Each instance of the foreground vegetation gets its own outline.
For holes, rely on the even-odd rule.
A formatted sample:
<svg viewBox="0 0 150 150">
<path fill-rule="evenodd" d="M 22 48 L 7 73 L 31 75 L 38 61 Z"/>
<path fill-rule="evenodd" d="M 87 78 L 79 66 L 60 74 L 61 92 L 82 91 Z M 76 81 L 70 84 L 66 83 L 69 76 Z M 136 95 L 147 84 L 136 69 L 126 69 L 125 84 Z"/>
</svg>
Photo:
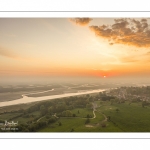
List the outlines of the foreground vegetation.
<svg viewBox="0 0 150 150">
<path fill-rule="evenodd" d="M 4 130 L 4 128 L 9 128 L 6 126 L 0 128 L 1 132 L 63 132 L 150 132 L 150 118 L 149 120 L 150 112 L 149 102 L 148 100 L 150 87 L 141 88 L 129 87 L 125 87 L 105 92 L 95 94 L 64 98 L 54 100 L 50 100 L 42 102 L 38 102 L 24 105 L 10 107 L 3 109 L 2 107 L 0 110 L 0 123 L 4 123 L 5 120 L 10 121 L 18 122 L 18 126 L 15 126 L 16 130 Z M 126 91 L 125 94 L 119 94 L 119 96 L 115 93 L 119 93 L 119 91 Z M 143 95 L 142 90 L 144 93 Z M 138 95 L 137 97 L 136 92 Z M 135 91 L 138 90 L 138 92 Z"/>
</svg>

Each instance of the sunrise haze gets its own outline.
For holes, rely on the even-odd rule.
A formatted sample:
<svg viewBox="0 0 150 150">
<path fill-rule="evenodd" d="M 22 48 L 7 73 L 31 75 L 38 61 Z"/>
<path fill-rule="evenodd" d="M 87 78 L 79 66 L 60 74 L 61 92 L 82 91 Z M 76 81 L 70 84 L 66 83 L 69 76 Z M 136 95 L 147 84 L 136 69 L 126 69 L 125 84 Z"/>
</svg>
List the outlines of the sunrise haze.
<svg viewBox="0 0 150 150">
<path fill-rule="evenodd" d="M 2 18 L 0 20 L 0 35 L 1 33 L 0 42 L 0 80 L 7 79 L 19 78 L 23 79 L 44 77 L 45 78 L 57 78 L 55 77 L 66 78 L 100 78 L 104 79 L 113 78 L 146 78 L 150 76 L 150 63 L 149 59 L 150 55 L 150 30 L 149 26 L 150 20 L 145 18 L 72 18 Z"/>
</svg>

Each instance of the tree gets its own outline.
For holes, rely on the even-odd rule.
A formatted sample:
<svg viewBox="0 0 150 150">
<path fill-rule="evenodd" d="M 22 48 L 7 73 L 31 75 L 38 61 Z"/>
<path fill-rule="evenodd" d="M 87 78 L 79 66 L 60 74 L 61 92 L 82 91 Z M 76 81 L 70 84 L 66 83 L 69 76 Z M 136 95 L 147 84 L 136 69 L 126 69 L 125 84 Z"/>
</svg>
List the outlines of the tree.
<svg viewBox="0 0 150 150">
<path fill-rule="evenodd" d="M 149 106 L 150 104 L 149 102 L 143 101 L 142 103 L 142 107 Z"/>
<path fill-rule="evenodd" d="M 60 114 L 62 114 L 62 116 L 66 117 L 66 111 L 64 111 Z"/>
<path fill-rule="evenodd" d="M 54 117 L 50 117 L 52 118 L 48 119 L 48 123 L 50 123 L 48 124 L 56 122 L 57 119 Z"/>
<path fill-rule="evenodd" d="M 87 118 L 90 118 L 90 116 L 91 115 L 87 114 Z"/>
<path fill-rule="evenodd" d="M 118 107 L 116 110 L 117 114 L 119 111 Z"/>
<path fill-rule="evenodd" d="M 88 94 L 85 96 L 88 98 L 91 96 Z"/>
<path fill-rule="evenodd" d="M 94 106 L 90 103 L 86 105 L 87 110 L 88 109 L 92 109 L 93 107 Z"/>
<path fill-rule="evenodd" d="M 70 117 L 72 116 L 72 112 L 68 110 L 66 110 L 66 114 L 69 118 Z"/>
<path fill-rule="evenodd" d="M 90 123 L 90 119 L 88 117 L 85 122 L 85 124 L 86 124 Z"/>
<path fill-rule="evenodd" d="M 67 104 L 62 103 L 64 104 L 58 104 L 56 107 L 56 112 L 61 112 L 65 110 L 67 106 L 65 105 Z"/>
<path fill-rule="evenodd" d="M 68 110 L 62 112 L 62 116 L 69 117 L 73 116 L 72 115 L 72 112 Z"/>
<path fill-rule="evenodd" d="M 48 109 L 48 113 L 51 114 L 52 114 L 52 107 L 49 107 Z"/>
<path fill-rule="evenodd" d="M 71 115 L 74 117 L 76 117 L 76 114 Z"/>
<path fill-rule="evenodd" d="M 107 118 L 109 122 L 111 119 L 111 117 L 109 116 Z"/>
<path fill-rule="evenodd" d="M 46 121 L 39 121 L 38 124 L 39 128 L 41 128 L 47 126 L 48 122 Z"/>
<path fill-rule="evenodd" d="M 74 129 L 72 127 L 71 132 L 74 132 Z"/>
<path fill-rule="evenodd" d="M 60 121 L 58 125 L 61 126 L 62 126 L 62 123 Z"/>
<path fill-rule="evenodd" d="M 42 116 L 46 114 L 47 110 L 44 105 L 41 105 L 40 107 L 40 111 Z"/>
<path fill-rule="evenodd" d="M 93 102 L 93 96 L 91 96 L 87 99 L 91 102 Z"/>
<path fill-rule="evenodd" d="M 106 127 L 106 125 L 107 124 L 103 123 L 102 122 L 101 127 Z"/>
</svg>

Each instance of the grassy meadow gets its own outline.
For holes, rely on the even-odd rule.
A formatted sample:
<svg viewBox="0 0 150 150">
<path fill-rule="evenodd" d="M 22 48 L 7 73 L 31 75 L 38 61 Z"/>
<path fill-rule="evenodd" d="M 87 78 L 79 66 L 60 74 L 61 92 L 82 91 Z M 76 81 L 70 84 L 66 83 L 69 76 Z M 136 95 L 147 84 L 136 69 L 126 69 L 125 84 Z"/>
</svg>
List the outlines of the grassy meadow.
<svg viewBox="0 0 150 150">
<path fill-rule="evenodd" d="M 5 120 L 10 121 L 18 122 L 19 123 L 17 132 L 150 132 L 150 106 L 148 102 L 144 106 L 142 101 L 126 100 L 120 103 L 119 100 L 107 100 L 107 95 L 104 100 L 101 100 L 99 92 L 98 94 L 85 95 L 65 98 L 53 100 L 49 101 L 49 100 L 42 102 L 31 103 L 24 105 L 18 105 L 10 107 L 0 108 L 0 122 L 4 122 Z"/>
</svg>

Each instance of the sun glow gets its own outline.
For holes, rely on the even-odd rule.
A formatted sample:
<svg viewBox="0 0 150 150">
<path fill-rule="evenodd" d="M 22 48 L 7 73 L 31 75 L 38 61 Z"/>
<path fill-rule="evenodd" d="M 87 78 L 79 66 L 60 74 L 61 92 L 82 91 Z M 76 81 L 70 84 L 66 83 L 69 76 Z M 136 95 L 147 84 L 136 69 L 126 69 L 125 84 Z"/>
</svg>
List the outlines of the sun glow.
<svg viewBox="0 0 150 150">
<path fill-rule="evenodd" d="M 94 17 L 88 26 L 90 19 L 86 18 L 85 22 L 81 22 L 85 19 L 78 19 L 77 21 L 81 20 L 80 24 L 75 22 L 68 21 L 68 18 L 61 19 L 55 18 L 31 19 L 11 19 L 7 19 L 1 18 L 0 21 L 1 30 L 4 33 L 8 33 L 1 36 L 0 51 L 0 77 L 8 75 L 9 76 L 47 76 L 51 77 L 56 76 L 72 76 L 89 76 L 94 77 L 109 78 L 117 76 L 123 76 L 140 75 L 150 74 L 150 63 L 149 59 L 150 55 L 150 49 L 149 51 L 150 44 L 145 40 L 146 46 L 142 42 L 140 47 L 138 42 L 136 47 L 135 45 L 135 41 L 129 41 L 132 38 L 124 31 L 124 27 L 116 25 L 115 19 L 111 18 L 100 18 L 94 19 Z M 117 32 L 112 35 L 117 40 L 112 43 L 109 35 L 107 31 L 105 31 L 107 24 L 111 26 L 115 25 Z M 128 40 L 126 41 L 119 41 L 118 34 L 121 30 L 126 35 L 119 35 L 123 37 L 122 38 Z M 133 32 L 138 41 L 139 32 L 138 34 Z M 93 30 L 89 30 L 89 26 L 93 26 Z M 142 36 L 146 36 L 145 31 L 143 31 Z M 117 21 L 122 22 L 125 20 L 123 19 Z M 149 19 L 146 23 L 150 24 Z M 146 37 L 147 40 L 149 41 L 149 37 Z M 143 24 L 142 20 L 139 24 Z M 87 23 L 87 27 L 86 25 L 82 23 Z M 128 42 L 132 44 L 128 45 Z M 143 28 L 138 30 L 143 30 Z M 130 20 L 127 21 L 130 23 Z"/>
</svg>

